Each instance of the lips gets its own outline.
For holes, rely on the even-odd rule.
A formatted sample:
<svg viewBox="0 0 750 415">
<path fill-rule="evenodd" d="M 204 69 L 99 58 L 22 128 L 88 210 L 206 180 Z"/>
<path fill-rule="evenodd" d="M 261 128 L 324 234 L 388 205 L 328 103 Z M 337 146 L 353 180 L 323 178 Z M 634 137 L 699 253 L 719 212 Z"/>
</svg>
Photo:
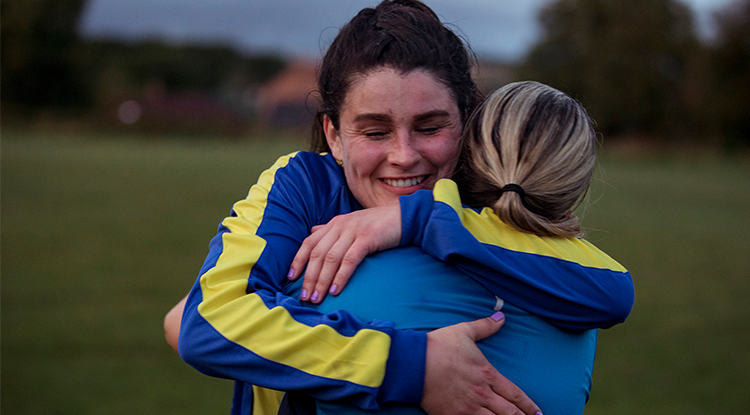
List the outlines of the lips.
<svg viewBox="0 0 750 415">
<path fill-rule="evenodd" d="M 388 185 L 394 187 L 402 188 L 414 186 L 419 184 L 423 182 L 428 176 L 420 176 L 416 177 L 402 179 L 390 179 L 386 178 L 380 179 Z"/>
</svg>

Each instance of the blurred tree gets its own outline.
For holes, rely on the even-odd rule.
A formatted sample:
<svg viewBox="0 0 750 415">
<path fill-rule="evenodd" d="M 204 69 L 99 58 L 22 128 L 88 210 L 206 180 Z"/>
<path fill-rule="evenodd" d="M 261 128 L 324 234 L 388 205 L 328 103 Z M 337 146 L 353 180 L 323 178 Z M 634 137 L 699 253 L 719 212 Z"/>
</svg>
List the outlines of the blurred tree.
<svg viewBox="0 0 750 415">
<path fill-rule="evenodd" d="M 699 46 L 694 34 L 690 9 L 675 0 L 633 0 L 625 2 L 604 0 L 560 0 L 550 4 L 541 11 L 539 18 L 544 32 L 542 40 L 534 47 L 520 67 L 517 77 L 538 80 L 559 88 L 581 101 L 598 124 L 600 131 L 612 134 L 624 134 L 662 132 L 685 124 L 690 115 L 683 98 L 683 91 L 689 59 Z"/>
<path fill-rule="evenodd" d="M 254 112 L 252 92 L 285 66 L 285 60 L 272 56 L 242 56 L 229 47 L 220 45 L 178 46 L 151 41 L 135 44 L 130 44 L 107 41 L 92 41 L 87 43 L 88 62 L 83 65 L 90 68 L 98 120 L 109 125 L 118 124 L 118 107 L 126 101 L 138 102 L 142 110 L 141 122 L 136 126 L 140 132 L 163 133 L 167 132 L 194 133 L 206 132 L 236 134 L 241 132 L 243 125 L 253 120 Z"/>
<path fill-rule="evenodd" d="M 227 85 L 229 79 L 240 79 L 243 84 L 262 83 L 284 67 L 284 59 L 272 56 L 257 56 L 245 57 L 228 47 L 217 45 L 195 46 L 176 46 L 153 42 L 130 44 L 108 41 L 92 41 L 81 39 L 77 33 L 77 25 L 85 0 L 0 0 L 0 86 L 3 104 L 12 104 L 16 110 L 32 114 L 39 109 L 88 111 L 95 105 L 107 104 L 123 96 L 132 96 L 143 92 L 146 86 L 155 83 L 162 85 L 170 92 L 186 90 L 212 92 Z"/>
<path fill-rule="evenodd" d="M 0 5 L 2 11 L 0 15 L 0 75 L 3 101 L 28 107 L 63 106 L 82 106 L 90 104 L 91 93 L 85 79 L 78 71 L 76 62 L 80 46 L 76 28 L 84 0 L 1 0 Z"/>
<path fill-rule="evenodd" d="M 731 151 L 740 145 L 750 145 L 750 0 L 738 0 L 715 15 L 718 28 L 717 42 L 711 53 L 711 74 L 712 82 L 706 107 L 707 114 L 714 122 L 714 126 L 719 134 L 724 137 L 727 150 Z"/>
</svg>

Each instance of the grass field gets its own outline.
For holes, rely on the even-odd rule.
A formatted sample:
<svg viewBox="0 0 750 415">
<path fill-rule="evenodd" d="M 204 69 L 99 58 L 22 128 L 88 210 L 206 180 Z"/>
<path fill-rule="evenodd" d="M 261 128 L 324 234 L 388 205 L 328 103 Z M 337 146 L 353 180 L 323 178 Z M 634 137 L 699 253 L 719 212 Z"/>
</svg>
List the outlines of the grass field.
<svg viewBox="0 0 750 415">
<path fill-rule="evenodd" d="M 290 140 L 245 142 L 181 140 L 87 139 L 45 138 L 7 133 L 2 136 L 2 306 L 2 414 L 228 414 L 232 384 L 203 376 L 181 362 L 163 340 L 162 319 L 167 310 L 186 293 L 195 277 L 218 223 L 274 158 L 303 145 Z M 622 262 L 634 275 L 637 295 L 634 311 L 625 324 L 600 333 L 594 388 L 586 414 L 690 414 L 750 412 L 750 213 L 750 164 L 745 160 L 724 161 L 694 157 L 626 157 L 609 155 L 601 161 L 601 171 L 584 218 L 590 240 Z"/>
</svg>

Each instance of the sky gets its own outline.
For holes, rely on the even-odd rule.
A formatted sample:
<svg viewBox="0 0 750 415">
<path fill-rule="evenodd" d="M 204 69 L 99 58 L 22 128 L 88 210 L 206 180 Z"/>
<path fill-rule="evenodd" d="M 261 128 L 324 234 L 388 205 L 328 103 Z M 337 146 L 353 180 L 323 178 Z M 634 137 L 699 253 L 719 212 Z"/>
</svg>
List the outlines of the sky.
<svg viewBox="0 0 750 415">
<path fill-rule="evenodd" d="M 300 56 L 316 59 L 320 57 L 341 26 L 362 8 L 375 5 L 380 0 L 88 0 L 82 15 L 79 31 L 83 36 L 94 39 L 111 39 L 135 42 L 146 40 L 157 40 L 177 44 L 214 43 L 229 45 L 244 53 L 270 52 L 289 57 Z M 536 15 L 540 8 L 553 0 L 426 0 L 427 4 L 447 23 L 452 25 L 468 42 L 479 57 L 511 61 L 519 61 L 540 36 Z M 691 6 L 695 13 L 697 27 L 701 36 L 709 38 L 712 34 L 711 13 L 733 0 L 679 0 Z"/>
</svg>

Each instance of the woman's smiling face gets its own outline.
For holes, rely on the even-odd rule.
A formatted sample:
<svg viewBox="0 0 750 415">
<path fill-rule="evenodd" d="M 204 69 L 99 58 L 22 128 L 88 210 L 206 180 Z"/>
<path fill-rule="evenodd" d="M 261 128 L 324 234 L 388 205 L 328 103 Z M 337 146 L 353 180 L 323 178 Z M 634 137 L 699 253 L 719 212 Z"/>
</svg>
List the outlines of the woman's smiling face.
<svg viewBox="0 0 750 415">
<path fill-rule="evenodd" d="M 389 67 L 381 67 L 359 76 L 351 83 L 341 110 L 338 131 L 328 117 L 324 117 L 324 128 L 328 143 L 335 158 L 342 163 L 349 188 L 358 201 L 366 208 L 398 203 L 398 196 L 411 194 L 420 189 L 432 189 L 438 179 L 452 176 L 458 157 L 462 126 L 458 107 L 448 88 L 430 73 L 423 70 L 414 70 L 407 73 L 401 73 Z"/>
</svg>

